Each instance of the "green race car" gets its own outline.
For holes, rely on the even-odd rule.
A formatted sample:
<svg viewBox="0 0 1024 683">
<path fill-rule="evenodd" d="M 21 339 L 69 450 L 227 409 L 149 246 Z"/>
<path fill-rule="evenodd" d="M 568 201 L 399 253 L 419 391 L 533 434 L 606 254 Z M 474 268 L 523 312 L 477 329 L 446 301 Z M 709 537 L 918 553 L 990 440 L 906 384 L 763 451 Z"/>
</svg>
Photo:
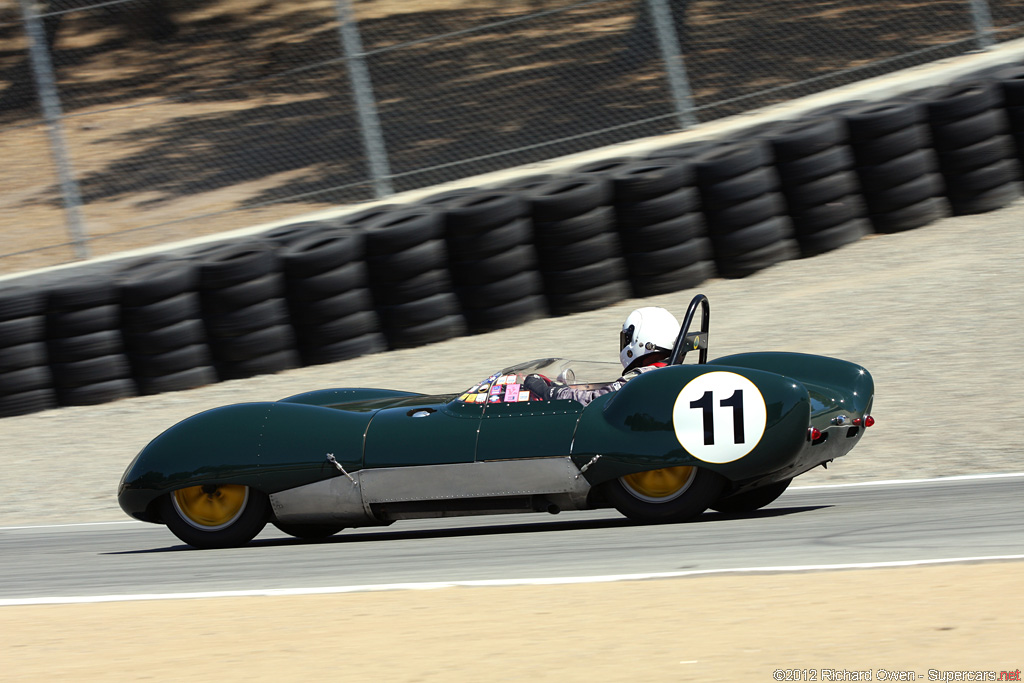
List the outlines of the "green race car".
<svg viewBox="0 0 1024 683">
<path fill-rule="evenodd" d="M 699 294 L 689 307 L 667 367 L 635 377 L 617 391 L 600 396 L 586 406 L 574 400 L 540 400 L 524 389 L 523 380 L 534 373 L 574 387 L 607 383 L 622 374 L 619 364 L 542 359 L 509 367 L 458 393 L 433 396 L 383 389 L 329 389 L 309 392 L 274 402 L 242 403 L 206 411 L 178 423 L 151 441 L 128 466 L 117 489 L 120 506 L 135 519 L 164 524 L 183 542 L 203 549 L 247 544 L 269 523 L 299 538 L 323 538 L 348 527 L 390 524 L 398 519 L 590 509 L 612 507 L 631 519 L 649 523 L 690 521 L 708 509 L 741 514 L 763 507 L 781 495 L 793 477 L 848 453 L 874 421 L 870 414 L 874 388 L 870 374 L 858 365 L 832 358 L 794 353 L 744 353 L 707 361 L 709 301 Z M 691 350 L 699 358 L 696 364 L 682 364 Z M 689 331 L 699 312 L 700 330 Z"/>
</svg>

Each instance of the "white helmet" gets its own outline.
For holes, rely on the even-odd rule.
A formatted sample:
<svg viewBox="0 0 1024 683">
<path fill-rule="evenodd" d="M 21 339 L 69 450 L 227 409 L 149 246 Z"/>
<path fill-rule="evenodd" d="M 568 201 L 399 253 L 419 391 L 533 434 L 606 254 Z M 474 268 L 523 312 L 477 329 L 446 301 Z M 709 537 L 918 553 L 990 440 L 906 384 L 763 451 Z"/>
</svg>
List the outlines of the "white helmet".
<svg viewBox="0 0 1024 683">
<path fill-rule="evenodd" d="M 620 335 L 620 360 L 624 368 L 628 368 L 639 358 L 657 351 L 671 353 L 680 329 L 680 325 L 676 318 L 666 309 L 658 307 L 644 307 L 632 311 L 624 322 Z"/>
</svg>

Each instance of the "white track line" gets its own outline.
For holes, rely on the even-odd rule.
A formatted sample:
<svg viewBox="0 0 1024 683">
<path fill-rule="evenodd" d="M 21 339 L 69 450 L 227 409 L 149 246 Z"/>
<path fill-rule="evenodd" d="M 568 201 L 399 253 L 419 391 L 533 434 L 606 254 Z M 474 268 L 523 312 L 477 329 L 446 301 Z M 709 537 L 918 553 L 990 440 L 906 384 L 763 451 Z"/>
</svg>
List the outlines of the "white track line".
<svg viewBox="0 0 1024 683">
<path fill-rule="evenodd" d="M 1024 555 L 1000 555 L 882 562 L 729 568 L 670 572 L 570 577 L 479 580 L 358 585 L 309 588 L 269 589 L 151 594 L 51 597 L 0 599 L 0 607 L 16 606 L 68 604 L 88 604 L 118 602 L 239 597 L 281 597 L 409 590 L 428 590 L 458 587 L 538 586 L 599 583 L 746 573 L 788 573 L 839 570 L 892 568 L 944 564 L 1013 561 L 1024 560 Z"/>
<path fill-rule="evenodd" d="M 792 486 L 786 492 L 824 489 L 877 486 L 940 483 L 960 481 L 1012 478 L 1024 478 L 1024 472 L 1017 473 L 997 473 L 987 474 L 957 475 L 945 477 L 897 480 L 882 480 L 862 482 L 800 486 Z M 0 531 L 39 529 L 48 529 L 97 526 L 133 525 L 146 523 L 135 520 L 125 521 L 91 522 L 42 525 L 29 525 L 0 527 Z"/>
</svg>

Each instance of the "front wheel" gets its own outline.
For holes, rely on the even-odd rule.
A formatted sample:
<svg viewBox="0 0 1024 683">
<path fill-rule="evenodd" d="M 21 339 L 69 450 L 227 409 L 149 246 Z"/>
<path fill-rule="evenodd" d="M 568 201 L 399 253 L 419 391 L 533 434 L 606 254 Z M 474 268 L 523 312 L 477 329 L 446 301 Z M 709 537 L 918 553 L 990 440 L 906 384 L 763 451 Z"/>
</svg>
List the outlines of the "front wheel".
<svg viewBox="0 0 1024 683">
<path fill-rule="evenodd" d="M 263 529 L 269 519 L 269 499 L 266 494 L 244 485 L 224 484 L 210 484 L 177 489 L 161 499 L 160 506 L 162 520 L 176 537 L 194 547 L 205 549 L 235 547 L 248 543 Z"/>
<path fill-rule="evenodd" d="M 726 480 L 715 472 L 694 466 L 679 466 L 641 472 L 620 477 L 607 483 L 605 493 L 608 500 L 618 511 L 630 519 L 646 523 L 665 523 L 689 521 L 699 516 L 719 497 L 726 484 Z"/>
<path fill-rule="evenodd" d="M 740 494 L 726 497 L 714 503 L 710 508 L 723 513 L 743 513 L 752 512 L 765 506 L 778 499 L 788 487 L 793 478 L 777 482 Z"/>
</svg>

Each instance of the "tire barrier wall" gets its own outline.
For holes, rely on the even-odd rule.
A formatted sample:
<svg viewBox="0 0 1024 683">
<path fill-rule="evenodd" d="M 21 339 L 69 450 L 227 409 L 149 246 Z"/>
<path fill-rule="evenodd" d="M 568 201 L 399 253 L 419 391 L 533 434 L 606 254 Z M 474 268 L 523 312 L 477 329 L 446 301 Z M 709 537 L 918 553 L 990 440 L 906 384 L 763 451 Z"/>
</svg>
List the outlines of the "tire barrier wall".
<svg viewBox="0 0 1024 683">
<path fill-rule="evenodd" d="M 888 233 L 918 228 L 946 216 L 993 211 L 1020 197 L 1024 140 L 1024 67 L 1011 66 L 881 102 L 849 102 L 799 118 L 746 129 L 726 140 L 708 140 L 660 149 L 643 157 L 616 157 L 581 166 L 565 174 L 526 177 L 505 185 L 448 191 L 413 203 L 376 206 L 335 219 L 284 226 L 260 235 L 138 260 L 98 264 L 6 281 L 0 288 L 0 417 L 195 387 L 209 383 L 341 360 L 515 326 L 540 317 L 593 310 L 630 297 L 643 298 L 695 287 L 710 277 L 743 277 L 787 259 L 808 257 L 842 247 L 869 233 Z"/>
</svg>

